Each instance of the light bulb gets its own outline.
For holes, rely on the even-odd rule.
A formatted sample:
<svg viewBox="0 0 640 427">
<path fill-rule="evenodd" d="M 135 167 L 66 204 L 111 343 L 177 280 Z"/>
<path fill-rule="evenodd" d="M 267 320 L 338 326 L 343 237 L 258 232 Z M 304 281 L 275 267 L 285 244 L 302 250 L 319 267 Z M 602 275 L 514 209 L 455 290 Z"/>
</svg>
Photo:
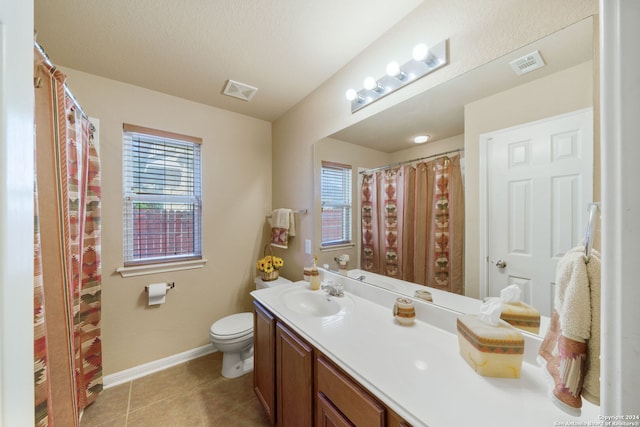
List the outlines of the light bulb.
<svg viewBox="0 0 640 427">
<path fill-rule="evenodd" d="M 391 61 L 393 62 L 388 63 L 386 68 L 386 72 L 388 76 L 393 77 L 401 81 L 405 80 L 407 76 L 402 70 L 399 64 L 395 61 Z"/>
<path fill-rule="evenodd" d="M 351 88 L 346 91 L 345 96 L 347 100 L 352 101 L 358 98 L 358 96 L 357 91 L 352 88 Z"/>
<path fill-rule="evenodd" d="M 421 44 L 416 45 L 413 50 L 413 59 L 417 61 L 422 61 L 426 59 L 428 55 L 429 51 L 429 47 L 425 44 L 421 43 Z"/>
<path fill-rule="evenodd" d="M 387 63 L 386 72 L 388 76 L 394 77 L 401 73 L 399 64 L 395 61 L 394 61 Z"/>
<path fill-rule="evenodd" d="M 419 135 L 421 136 L 417 136 L 414 138 L 414 142 L 418 144 L 427 142 L 429 138 L 429 136 L 427 135 Z"/>
<path fill-rule="evenodd" d="M 370 76 L 366 78 L 365 79 L 363 83 L 364 87 L 368 90 L 372 90 L 379 86 L 378 85 L 378 84 L 374 77 L 370 77 Z"/>
</svg>

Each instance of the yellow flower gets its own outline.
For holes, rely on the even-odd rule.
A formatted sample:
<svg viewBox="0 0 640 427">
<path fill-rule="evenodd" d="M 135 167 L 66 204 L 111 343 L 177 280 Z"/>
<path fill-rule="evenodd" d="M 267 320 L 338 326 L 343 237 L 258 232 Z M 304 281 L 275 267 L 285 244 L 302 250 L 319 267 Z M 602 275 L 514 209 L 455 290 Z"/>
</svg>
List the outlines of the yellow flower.
<svg viewBox="0 0 640 427">
<path fill-rule="evenodd" d="M 263 271 L 267 273 L 272 272 L 284 266 L 284 262 L 282 258 L 270 255 L 267 255 L 256 262 L 256 267 L 259 271 Z"/>
</svg>

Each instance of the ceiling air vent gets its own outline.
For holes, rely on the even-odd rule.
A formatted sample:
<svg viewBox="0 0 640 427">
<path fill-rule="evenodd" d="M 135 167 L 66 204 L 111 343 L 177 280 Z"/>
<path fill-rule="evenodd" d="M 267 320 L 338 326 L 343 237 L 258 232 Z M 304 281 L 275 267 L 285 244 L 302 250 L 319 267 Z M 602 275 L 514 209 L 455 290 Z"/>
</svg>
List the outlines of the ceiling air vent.
<svg viewBox="0 0 640 427">
<path fill-rule="evenodd" d="M 522 75 L 540 68 L 546 65 L 540 55 L 539 51 L 536 51 L 510 62 L 510 64 L 513 69 L 518 75 Z"/>
<path fill-rule="evenodd" d="M 235 81 L 229 79 L 223 92 L 223 94 L 237 98 L 245 101 L 249 101 L 254 96 L 258 89 L 252 86 Z"/>
</svg>

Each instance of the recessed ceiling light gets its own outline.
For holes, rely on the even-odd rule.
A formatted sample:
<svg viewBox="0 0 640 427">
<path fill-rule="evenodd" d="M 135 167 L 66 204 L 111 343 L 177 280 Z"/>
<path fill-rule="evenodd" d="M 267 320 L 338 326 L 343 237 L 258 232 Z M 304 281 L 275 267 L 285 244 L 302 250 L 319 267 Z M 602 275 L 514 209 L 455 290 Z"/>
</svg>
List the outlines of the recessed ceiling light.
<svg viewBox="0 0 640 427">
<path fill-rule="evenodd" d="M 418 144 L 424 143 L 428 141 L 429 137 L 428 135 L 419 135 L 421 136 L 417 136 L 414 138 L 414 142 Z"/>
</svg>

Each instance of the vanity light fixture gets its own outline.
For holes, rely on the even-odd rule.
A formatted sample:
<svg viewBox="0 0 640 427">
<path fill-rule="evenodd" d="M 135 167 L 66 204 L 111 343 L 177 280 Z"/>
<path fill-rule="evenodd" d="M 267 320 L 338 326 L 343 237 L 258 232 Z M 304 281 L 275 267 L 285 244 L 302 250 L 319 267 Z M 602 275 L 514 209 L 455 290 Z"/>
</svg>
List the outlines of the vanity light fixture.
<svg viewBox="0 0 640 427">
<path fill-rule="evenodd" d="M 420 43 L 413 48 L 412 55 L 413 59 L 417 61 L 422 61 L 427 58 L 429 52 L 429 48 L 426 44 Z"/>
<path fill-rule="evenodd" d="M 347 100 L 358 103 L 360 103 L 364 102 L 364 98 L 363 98 L 353 89 L 348 89 L 345 94 Z"/>
<path fill-rule="evenodd" d="M 407 76 L 396 61 L 392 61 L 387 64 L 386 71 L 387 75 L 391 77 L 394 77 L 401 81 L 406 80 Z"/>
<path fill-rule="evenodd" d="M 414 143 L 419 144 L 426 143 L 429 139 L 429 135 L 419 135 L 414 138 Z"/>
<path fill-rule="evenodd" d="M 448 41 L 445 40 L 429 48 L 424 44 L 418 44 L 413 50 L 413 58 L 401 66 L 397 62 L 393 61 L 386 65 L 386 75 L 378 79 L 371 77 L 367 77 L 363 83 L 364 88 L 357 91 L 354 89 L 347 90 L 346 97 L 351 103 L 351 112 L 353 113 L 383 97 L 423 77 L 448 63 L 448 52 L 447 45 Z"/>
<path fill-rule="evenodd" d="M 363 83 L 364 88 L 371 91 L 372 90 L 377 92 L 380 93 L 384 92 L 385 88 L 373 77 L 370 76 L 366 78 L 365 79 Z"/>
</svg>

